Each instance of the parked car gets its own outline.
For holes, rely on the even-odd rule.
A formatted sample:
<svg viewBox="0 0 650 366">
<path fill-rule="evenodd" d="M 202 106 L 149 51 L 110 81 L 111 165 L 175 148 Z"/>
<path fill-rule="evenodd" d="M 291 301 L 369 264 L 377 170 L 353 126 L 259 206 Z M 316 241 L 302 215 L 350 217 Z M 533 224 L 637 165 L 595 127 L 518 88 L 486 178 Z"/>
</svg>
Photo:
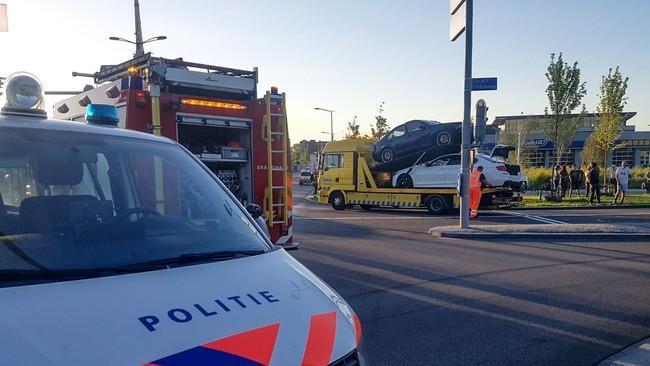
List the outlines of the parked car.
<svg viewBox="0 0 650 366">
<path fill-rule="evenodd" d="M 300 173 L 299 181 L 299 185 L 308 184 L 313 184 L 312 177 L 312 173 L 311 171 L 307 169 L 303 169 Z"/>
<path fill-rule="evenodd" d="M 411 168 L 403 169 L 395 173 L 393 177 L 393 185 L 396 187 L 409 188 L 446 188 L 456 186 L 461 162 L 461 154 L 450 154 L 442 156 L 423 164 L 417 165 Z M 488 185 L 492 187 L 499 187 L 503 186 L 512 188 L 515 191 L 525 190 L 527 183 L 527 177 L 521 171 L 518 165 L 506 163 L 486 154 L 477 154 L 472 167 L 484 166 L 483 174 L 485 175 Z"/>
<path fill-rule="evenodd" d="M 442 123 L 434 121 L 424 120 L 413 120 L 396 127 L 374 145 L 373 158 L 377 161 L 383 163 L 389 163 L 404 157 L 421 154 L 423 152 L 438 148 L 446 153 L 449 153 L 448 148 L 461 144 L 461 123 Z"/>
</svg>

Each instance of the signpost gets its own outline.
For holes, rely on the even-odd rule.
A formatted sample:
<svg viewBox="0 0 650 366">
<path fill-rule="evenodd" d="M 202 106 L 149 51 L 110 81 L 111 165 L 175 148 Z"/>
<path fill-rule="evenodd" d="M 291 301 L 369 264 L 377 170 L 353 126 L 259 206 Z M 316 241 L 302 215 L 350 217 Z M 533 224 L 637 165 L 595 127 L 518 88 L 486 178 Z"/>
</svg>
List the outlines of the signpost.
<svg viewBox="0 0 650 366">
<path fill-rule="evenodd" d="M 470 209 L 469 200 L 470 148 L 471 140 L 471 102 L 472 80 L 472 38 L 473 0 L 450 0 L 450 12 L 451 16 L 449 33 L 451 41 L 455 41 L 465 31 L 465 71 L 464 94 L 464 116 L 462 124 L 461 159 L 460 186 L 460 228 L 469 228 L 469 213 Z"/>
</svg>

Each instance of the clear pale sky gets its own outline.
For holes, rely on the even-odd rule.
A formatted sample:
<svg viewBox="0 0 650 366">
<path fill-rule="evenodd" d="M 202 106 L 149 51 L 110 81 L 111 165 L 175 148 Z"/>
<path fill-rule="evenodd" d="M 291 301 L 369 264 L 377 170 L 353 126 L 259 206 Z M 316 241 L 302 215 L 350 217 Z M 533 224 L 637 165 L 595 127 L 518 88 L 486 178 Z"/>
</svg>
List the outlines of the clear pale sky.
<svg viewBox="0 0 650 366">
<path fill-rule="evenodd" d="M 448 42 L 448 0 L 329 0 L 235 1 L 213 0 L 140 0 L 145 38 L 165 34 L 169 40 L 146 45 L 146 49 L 160 56 L 238 68 L 260 67 L 260 91 L 275 85 L 287 93 L 292 141 L 305 138 L 328 139 L 329 115 L 312 110 L 315 106 L 335 109 L 335 134 L 340 138 L 348 121 L 357 114 L 363 132 L 367 132 L 381 101 L 385 101 L 385 114 L 392 126 L 416 118 L 450 121 L 462 119 L 464 37 L 455 43 Z M 650 129 L 650 22 L 650 0 L 475 0 L 474 76 L 498 76 L 499 91 L 474 93 L 473 102 L 480 98 L 487 100 L 490 120 L 499 115 L 542 113 L 547 104 L 544 73 L 551 52 L 563 52 L 566 62 L 578 61 L 589 93 L 584 101 L 589 112 L 595 110 L 600 78 L 611 67 L 620 65 L 624 75 L 630 77 L 628 110 L 639 113 L 631 122 L 641 130 Z M 133 39 L 132 0 L 0 0 L 8 4 L 9 33 L 0 33 L 0 76 L 21 70 L 38 74 L 48 90 L 78 89 L 91 80 L 70 77 L 71 71 L 94 72 L 103 64 L 119 63 L 132 56 L 132 45 L 106 40 L 111 35 Z"/>
</svg>

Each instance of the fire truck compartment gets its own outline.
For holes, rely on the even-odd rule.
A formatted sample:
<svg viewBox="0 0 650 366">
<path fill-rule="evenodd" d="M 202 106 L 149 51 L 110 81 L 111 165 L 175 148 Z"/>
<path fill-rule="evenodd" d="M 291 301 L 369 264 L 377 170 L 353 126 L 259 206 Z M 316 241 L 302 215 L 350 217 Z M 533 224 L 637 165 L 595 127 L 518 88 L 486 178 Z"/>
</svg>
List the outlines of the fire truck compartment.
<svg viewBox="0 0 650 366">
<path fill-rule="evenodd" d="M 179 113 L 177 116 L 178 142 L 184 146 L 202 161 L 210 170 L 214 172 L 235 196 L 243 203 L 251 202 L 252 190 L 251 125 L 252 121 L 238 118 L 192 115 Z"/>
</svg>

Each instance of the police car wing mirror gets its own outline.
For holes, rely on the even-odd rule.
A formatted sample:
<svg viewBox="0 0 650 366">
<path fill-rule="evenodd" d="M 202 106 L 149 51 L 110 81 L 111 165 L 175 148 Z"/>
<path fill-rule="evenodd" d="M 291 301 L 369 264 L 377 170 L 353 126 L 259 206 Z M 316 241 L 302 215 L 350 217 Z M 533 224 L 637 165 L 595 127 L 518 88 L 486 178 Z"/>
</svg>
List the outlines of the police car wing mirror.
<svg viewBox="0 0 650 366">
<path fill-rule="evenodd" d="M 247 212 L 255 219 L 260 218 L 258 217 L 262 216 L 262 209 L 259 205 L 251 203 L 246 206 L 246 208 Z"/>
</svg>

